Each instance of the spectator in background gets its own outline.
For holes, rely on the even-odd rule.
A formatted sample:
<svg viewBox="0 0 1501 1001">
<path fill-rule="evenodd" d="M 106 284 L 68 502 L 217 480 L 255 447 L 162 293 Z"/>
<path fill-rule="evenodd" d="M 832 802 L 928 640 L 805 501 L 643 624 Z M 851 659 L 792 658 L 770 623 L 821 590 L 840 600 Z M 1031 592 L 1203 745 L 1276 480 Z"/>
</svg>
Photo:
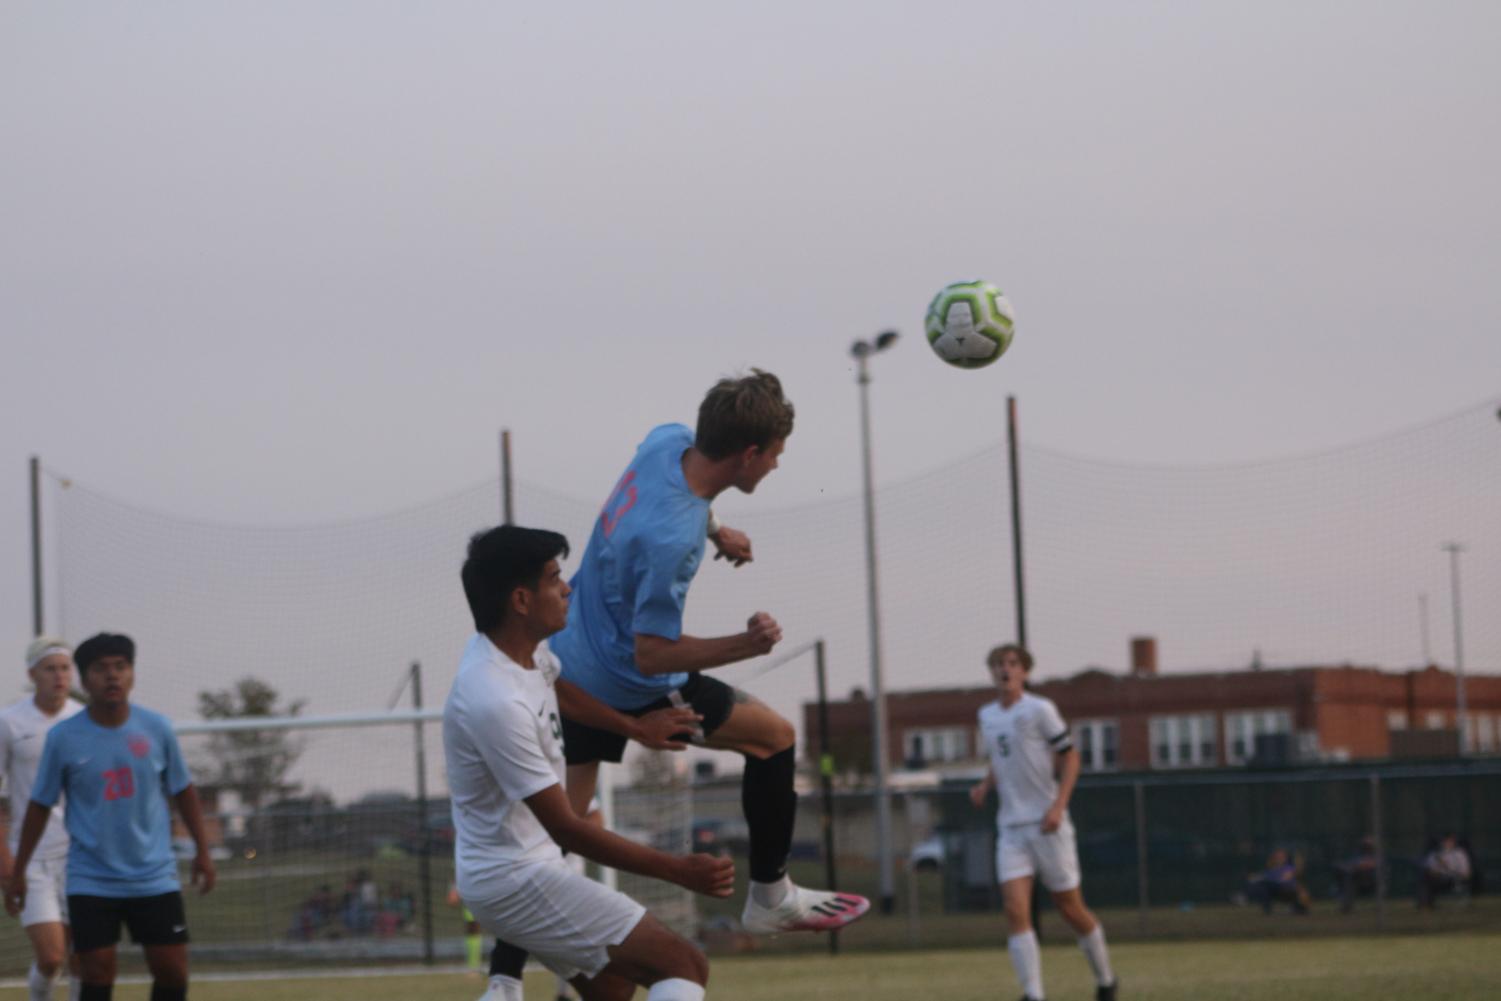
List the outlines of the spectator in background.
<svg viewBox="0 0 1501 1001">
<path fill-rule="evenodd" d="M 1418 904 L 1420 908 L 1434 909 L 1438 895 L 1453 893 L 1460 896 L 1468 896 L 1472 879 L 1472 864 L 1468 853 L 1453 832 L 1444 835 L 1440 842 L 1422 860 L 1418 891 Z"/>
<path fill-rule="evenodd" d="M 1286 850 L 1279 848 L 1272 851 L 1263 870 L 1250 876 L 1245 894 L 1249 900 L 1259 904 L 1265 913 L 1270 913 L 1275 902 L 1285 902 L 1291 904 L 1294 914 L 1305 915 L 1309 913 L 1309 894 L 1300 881 L 1302 865 L 1301 860 L 1289 854 Z"/>
<path fill-rule="evenodd" d="M 1339 887 L 1340 913 L 1349 913 L 1353 908 L 1355 897 L 1362 895 L 1372 895 L 1376 891 L 1378 876 L 1378 860 L 1373 837 L 1367 836 L 1362 838 L 1355 854 L 1335 864 Z"/>
</svg>

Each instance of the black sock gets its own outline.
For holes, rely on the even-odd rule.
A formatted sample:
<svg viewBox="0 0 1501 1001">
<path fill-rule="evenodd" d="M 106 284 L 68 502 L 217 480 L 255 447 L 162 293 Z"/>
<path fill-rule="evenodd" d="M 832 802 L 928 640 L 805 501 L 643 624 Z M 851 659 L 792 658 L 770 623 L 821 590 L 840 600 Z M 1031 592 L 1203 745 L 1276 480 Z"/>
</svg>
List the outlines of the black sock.
<svg viewBox="0 0 1501 1001">
<path fill-rule="evenodd" d="M 798 797 L 794 791 L 795 753 L 792 747 L 763 760 L 746 754 L 742 785 L 742 804 L 749 834 L 750 880 L 764 883 L 775 882 L 785 875 L 787 859 L 790 853 Z"/>
<path fill-rule="evenodd" d="M 79 1001 L 112 1001 L 113 984 L 96 985 L 82 982 L 80 990 Z"/>
<path fill-rule="evenodd" d="M 186 1001 L 187 995 L 187 986 L 173 987 L 167 987 L 153 983 L 149 1001 Z"/>
<path fill-rule="evenodd" d="M 500 975 L 520 980 L 529 955 L 527 951 L 498 939 L 497 940 L 491 954 L 489 974 L 493 976 Z"/>
</svg>

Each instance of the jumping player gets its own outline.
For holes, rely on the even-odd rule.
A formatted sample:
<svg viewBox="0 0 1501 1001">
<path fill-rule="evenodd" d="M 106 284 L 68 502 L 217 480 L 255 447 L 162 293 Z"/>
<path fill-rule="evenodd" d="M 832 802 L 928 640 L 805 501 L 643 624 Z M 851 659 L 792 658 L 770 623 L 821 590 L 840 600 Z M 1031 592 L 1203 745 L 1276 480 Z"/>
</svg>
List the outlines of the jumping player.
<svg viewBox="0 0 1501 1001">
<path fill-rule="evenodd" d="M 90 697 L 88 709 L 54 726 L 47 737 L 23 824 L 13 873 L 6 889 L 6 907 L 13 914 L 23 910 L 29 893 L 25 870 L 40 842 L 52 810 L 62 795 L 68 797 L 65 821 L 70 840 L 67 870 L 68 907 L 82 981 L 79 1001 L 110 1001 L 116 974 L 116 952 L 122 922 L 142 949 L 153 979 L 151 1001 L 183 1001 L 187 996 L 189 939 L 171 837 L 167 798 L 174 800 L 198 850 L 192 863 L 193 881 L 206 893 L 217 877 L 209 853 L 200 804 L 169 720 L 128 701 L 134 680 L 135 645 L 128 636 L 101 633 L 80 644 L 75 654 L 83 685 Z"/>
<path fill-rule="evenodd" d="M 758 700 L 701 672 L 769 653 L 783 633 L 773 616 L 756 611 L 743 632 L 706 639 L 682 633 L 686 597 L 711 537 L 721 555 L 737 567 L 752 559 L 751 542 L 743 533 L 716 523 L 709 504 L 730 487 L 749 494 L 776 467 L 793 427 L 794 411 L 776 376 L 755 369 L 749 376 L 719 381 L 702 400 L 695 432 L 678 423 L 656 427 L 644 440 L 601 510 L 572 586 L 575 595 L 566 628 L 551 644 L 563 665 L 563 679 L 617 710 L 634 716 L 667 706 L 690 706 L 703 718 L 692 739 L 706 747 L 737 751 L 745 757 L 741 798 L 749 832 L 750 891 L 741 920 L 747 930 L 759 933 L 835 929 L 861 917 L 870 907 L 864 897 L 802 889 L 786 876 L 796 809 L 793 725 Z M 580 810 L 594 794 L 600 761 L 620 762 L 626 740 L 589 724 L 576 713 L 566 690 L 560 688 L 570 799 Z"/>
<path fill-rule="evenodd" d="M 1018 645 L 1008 644 L 993 649 L 986 661 L 1000 697 L 979 709 L 979 725 L 990 756 L 990 767 L 984 779 L 970 790 L 972 803 L 982 807 L 992 787 L 999 791 L 1000 805 L 997 817 L 997 871 L 1009 928 L 1008 950 L 1026 1001 L 1043 1001 L 1040 948 L 1031 924 L 1030 905 L 1034 876 L 1050 891 L 1058 910 L 1072 928 L 1097 980 L 1096 1001 L 1116 1001 L 1116 987 L 1102 928 L 1084 903 L 1074 831 L 1068 813 L 1068 804 L 1082 765 L 1068 729 L 1052 700 L 1025 691 L 1025 683 L 1033 663 L 1030 653 Z"/>
<path fill-rule="evenodd" d="M 6 785 L 12 822 L 0 850 L 0 882 L 9 881 L 14 870 L 13 855 L 18 846 L 21 825 L 30 797 L 47 732 L 57 723 L 80 712 L 84 707 L 69 698 L 74 678 L 72 651 L 62 639 L 40 636 L 28 646 L 25 661 L 35 694 L 0 711 L 0 774 Z M 63 807 L 60 803 L 52 812 L 26 874 L 30 891 L 20 918 L 36 957 L 27 975 L 30 1001 L 49 1000 L 68 953 L 69 938 L 65 875 L 68 841 L 63 819 Z M 79 987 L 75 958 L 69 996 L 76 1001 Z"/>
<path fill-rule="evenodd" d="M 477 632 L 469 642 L 444 710 L 444 745 L 456 833 L 456 882 L 463 901 L 486 930 L 525 951 L 571 982 L 587 1001 L 619 1001 L 630 997 L 636 985 L 648 987 L 648 1001 L 702 1001 L 709 968 L 702 951 L 651 916 L 634 900 L 574 872 L 562 857 L 565 850 L 617 869 L 668 880 L 703 894 L 727 898 L 733 891 L 733 862 L 706 855 L 673 856 L 616 836 L 579 815 L 565 794 L 562 732 L 554 684 L 561 668 L 544 641 L 566 624 L 570 591 L 558 563 L 569 550 L 561 534 L 504 525 L 472 537 L 461 577 Z M 507 991 L 510 998 L 520 999 L 519 981 Z"/>
</svg>

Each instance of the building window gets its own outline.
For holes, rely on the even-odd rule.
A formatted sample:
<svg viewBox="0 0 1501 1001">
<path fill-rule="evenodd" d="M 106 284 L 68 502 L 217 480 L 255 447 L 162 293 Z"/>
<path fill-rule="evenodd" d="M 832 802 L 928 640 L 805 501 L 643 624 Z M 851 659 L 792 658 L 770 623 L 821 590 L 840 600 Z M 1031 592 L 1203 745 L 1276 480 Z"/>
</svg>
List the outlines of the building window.
<svg viewBox="0 0 1501 1001">
<path fill-rule="evenodd" d="M 1075 741 L 1081 755 L 1081 769 L 1086 772 L 1114 771 L 1118 766 L 1119 756 L 1119 729 L 1117 720 L 1080 720 L 1072 725 Z"/>
<path fill-rule="evenodd" d="M 1406 710 L 1389 710 L 1387 714 L 1387 725 L 1389 731 L 1405 731 L 1408 727 L 1408 716 Z"/>
<path fill-rule="evenodd" d="M 1216 750 L 1218 741 L 1216 720 L 1214 714 L 1191 714 L 1193 715 L 1153 716 L 1150 721 L 1150 731 L 1152 750 L 1152 766 L 1158 768 L 1200 767 L 1216 765 L 1218 757 Z"/>
<path fill-rule="evenodd" d="M 1493 729 L 1493 718 L 1487 714 L 1475 713 L 1469 716 L 1470 725 L 1468 735 L 1469 751 L 1488 752 L 1492 751 L 1495 745 L 1496 735 Z"/>
<path fill-rule="evenodd" d="M 965 727 L 945 727 L 907 730 L 904 735 L 905 757 L 909 763 L 916 765 L 967 760 L 970 756 L 970 738 L 969 729 Z"/>
<path fill-rule="evenodd" d="M 1225 714 L 1225 756 L 1227 764 L 1242 765 L 1255 756 L 1257 736 L 1287 735 L 1292 733 L 1291 713 L 1285 709 L 1231 711 Z"/>
<path fill-rule="evenodd" d="M 1446 717 L 1444 712 L 1440 711 L 1430 710 L 1425 713 L 1424 721 L 1426 730 L 1437 730 L 1444 729 L 1446 725 Z"/>
</svg>

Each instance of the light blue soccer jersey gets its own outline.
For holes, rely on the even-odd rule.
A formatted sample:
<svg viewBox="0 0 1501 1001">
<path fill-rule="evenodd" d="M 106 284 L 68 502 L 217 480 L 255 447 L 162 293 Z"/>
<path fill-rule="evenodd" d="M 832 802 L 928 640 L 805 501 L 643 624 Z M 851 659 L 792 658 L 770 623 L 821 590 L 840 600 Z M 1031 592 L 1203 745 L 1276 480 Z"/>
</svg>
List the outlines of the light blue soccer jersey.
<svg viewBox="0 0 1501 1001">
<path fill-rule="evenodd" d="M 616 709 L 636 709 L 658 699 L 687 680 L 687 673 L 647 676 L 637 668 L 633 651 L 637 633 L 679 639 L 688 589 L 703 558 L 710 504 L 690 491 L 682 472 L 681 457 L 693 443 L 693 432 L 681 423 L 656 427 L 645 438 L 602 509 L 571 585 L 573 590 L 566 628 L 549 642 L 564 667 L 561 676 Z"/>
<path fill-rule="evenodd" d="M 64 792 L 67 797 L 66 827 L 71 840 L 67 868 L 66 893 L 111 897 L 145 897 L 181 890 L 172 851 L 169 800 L 192 783 L 170 722 L 159 714 L 132 704 L 127 722 L 115 728 L 100 726 L 84 711 L 52 727 L 47 736 L 30 800 L 50 808 Z"/>
</svg>

